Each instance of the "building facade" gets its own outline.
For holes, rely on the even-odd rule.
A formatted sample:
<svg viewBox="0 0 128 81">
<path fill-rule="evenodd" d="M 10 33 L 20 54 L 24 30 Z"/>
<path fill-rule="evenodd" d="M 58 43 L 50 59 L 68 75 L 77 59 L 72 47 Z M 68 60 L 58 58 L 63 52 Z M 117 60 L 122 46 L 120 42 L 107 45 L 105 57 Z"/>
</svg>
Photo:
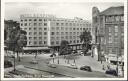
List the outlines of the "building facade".
<svg viewBox="0 0 128 81">
<path fill-rule="evenodd" d="M 99 8 L 93 7 L 92 12 L 93 10 L 92 19 L 93 21 L 92 22 L 93 26 L 92 24 L 93 31 L 94 33 L 93 34 L 95 41 L 94 43 L 97 44 L 97 47 L 99 51 L 103 51 L 105 53 L 103 54 L 108 54 L 123 55 L 124 53 L 124 8 L 123 6 L 120 6 L 116 7 L 111 7 L 101 12 L 97 9 Z M 100 52 L 99 54 L 101 54 Z"/>
<path fill-rule="evenodd" d="M 43 14 L 43 15 L 38 14 L 30 15 L 26 15 L 24 14 L 20 16 L 20 27 L 27 32 L 27 46 L 29 46 L 34 47 L 32 46 L 39 47 L 51 47 L 60 46 L 61 41 L 63 40 L 67 40 L 70 44 L 70 45 L 74 45 L 81 44 L 80 39 L 79 37 L 81 33 L 85 30 L 87 30 L 91 32 L 91 25 L 88 21 L 78 18 L 70 19 L 60 18 L 56 18 L 55 16 Z"/>
</svg>

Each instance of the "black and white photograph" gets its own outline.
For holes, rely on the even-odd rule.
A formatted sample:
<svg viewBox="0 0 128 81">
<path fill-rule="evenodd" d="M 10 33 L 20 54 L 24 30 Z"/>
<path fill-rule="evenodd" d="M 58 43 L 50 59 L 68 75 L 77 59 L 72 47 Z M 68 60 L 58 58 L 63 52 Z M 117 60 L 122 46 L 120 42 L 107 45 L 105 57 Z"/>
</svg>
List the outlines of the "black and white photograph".
<svg viewBox="0 0 128 81">
<path fill-rule="evenodd" d="M 102 0 L 96 0 L 95 2 L 86 0 L 84 1 L 74 0 L 76 1 L 70 0 L 72 1 L 64 0 L 60 1 L 56 0 L 51 1 L 41 0 L 27 0 L 29 1 L 21 0 L 3 0 L 2 6 L 3 6 L 2 10 L 1 23 L 1 59 L 1 75 L 2 79 L 22 80 L 25 79 L 33 80 L 55 79 L 53 80 L 59 79 L 68 80 L 66 79 L 74 80 L 89 79 L 89 80 L 93 79 L 112 80 L 116 79 L 117 80 L 126 80 L 127 76 L 127 24 L 126 26 L 127 20 L 127 4 L 127 0 L 118 0 L 120 1 L 113 0 L 109 2 L 106 0 L 99 2 Z"/>
</svg>

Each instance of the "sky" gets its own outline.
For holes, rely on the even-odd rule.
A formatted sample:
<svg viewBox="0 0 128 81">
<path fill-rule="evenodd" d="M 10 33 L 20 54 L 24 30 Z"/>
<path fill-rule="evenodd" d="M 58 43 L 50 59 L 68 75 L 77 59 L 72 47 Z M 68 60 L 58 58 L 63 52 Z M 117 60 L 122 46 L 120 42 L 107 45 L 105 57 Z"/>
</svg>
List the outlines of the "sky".
<svg viewBox="0 0 128 81">
<path fill-rule="evenodd" d="M 110 7 L 115 6 L 123 6 L 123 3 L 115 2 L 111 3 L 113 2 L 103 2 L 105 3 L 101 2 L 99 3 L 95 2 L 97 3 L 87 2 L 79 2 L 75 3 L 71 2 L 6 2 L 5 5 L 5 19 L 8 20 L 13 19 L 11 20 L 16 20 L 18 21 L 20 17 L 21 14 L 38 14 L 36 13 L 42 14 L 42 13 L 55 15 L 56 17 L 63 18 L 69 18 L 71 19 L 75 17 L 83 18 L 83 19 L 91 21 L 92 17 L 92 7 L 98 7 L 99 10 L 102 11 Z"/>
</svg>

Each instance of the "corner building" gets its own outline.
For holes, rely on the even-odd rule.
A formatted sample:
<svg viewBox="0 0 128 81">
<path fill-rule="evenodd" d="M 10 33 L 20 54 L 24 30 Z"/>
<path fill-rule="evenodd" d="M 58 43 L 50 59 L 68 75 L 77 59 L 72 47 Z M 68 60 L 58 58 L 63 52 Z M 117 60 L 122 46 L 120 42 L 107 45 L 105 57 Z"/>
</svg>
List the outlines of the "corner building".
<svg viewBox="0 0 128 81">
<path fill-rule="evenodd" d="M 99 44 L 98 45 L 100 44 L 100 48 L 99 50 L 104 52 L 104 54 L 111 55 L 119 55 L 119 56 L 124 54 L 124 6 L 118 6 L 116 7 L 111 7 L 101 12 L 99 11 L 97 7 L 93 7 L 92 12 L 93 12 L 92 16 L 93 24 L 92 22 L 93 26 L 92 24 L 93 32 L 93 36 L 95 37 L 93 37 L 95 40 L 95 44 Z M 100 52 L 99 54 L 101 54 Z"/>
<path fill-rule="evenodd" d="M 57 47 L 59 49 L 60 44 L 62 40 L 67 40 L 70 44 L 70 46 L 74 49 L 81 49 L 81 46 L 82 42 L 81 44 L 80 39 L 79 37 L 81 33 L 85 30 L 92 32 L 91 31 L 91 25 L 88 21 L 78 18 L 77 17 L 73 19 L 57 18 L 54 16 L 45 14 L 41 15 L 43 14 L 36 14 L 32 15 L 28 14 L 24 14 L 20 16 L 20 27 L 27 32 L 27 47 L 52 47 L 56 48 Z"/>
</svg>

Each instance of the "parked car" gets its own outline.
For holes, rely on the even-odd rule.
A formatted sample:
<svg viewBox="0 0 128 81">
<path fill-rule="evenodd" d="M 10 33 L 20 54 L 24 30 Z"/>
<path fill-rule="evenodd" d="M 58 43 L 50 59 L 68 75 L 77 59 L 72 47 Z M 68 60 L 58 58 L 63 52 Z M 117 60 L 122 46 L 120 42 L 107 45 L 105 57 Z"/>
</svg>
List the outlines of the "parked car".
<svg viewBox="0 0 128 81">
<path fill-rule="evenodd" d="M 118 75 L 116 70 L 114 69 L 108 69 L 108 71 L 107 69 L 105 73 L 108 74 L 116 76 Z"/>
<path fill-rule="evenodd" d="M 38 64 L 38 61 L 37 60 L 33 60 L 29 63 L 36 64 Z"/>
<path fill-rule="evenodd" d="M 83 66 L 79 68 L 81 69 L 80 70 L 91 72 L 92 72 L 92 70 L 90 66 Z"/>
<path fill-rule="evenodd" d="M 48 64 L 47 63 L 48 67 L 54 68 L 58 67 L 54 64 Z"/>
<path fill-rule="evenodd" d="M 74 64 L 69 64 L 71 65 L 67 66 L 68 68 L 77 69 L 79 68 Z"/>
</svg>

